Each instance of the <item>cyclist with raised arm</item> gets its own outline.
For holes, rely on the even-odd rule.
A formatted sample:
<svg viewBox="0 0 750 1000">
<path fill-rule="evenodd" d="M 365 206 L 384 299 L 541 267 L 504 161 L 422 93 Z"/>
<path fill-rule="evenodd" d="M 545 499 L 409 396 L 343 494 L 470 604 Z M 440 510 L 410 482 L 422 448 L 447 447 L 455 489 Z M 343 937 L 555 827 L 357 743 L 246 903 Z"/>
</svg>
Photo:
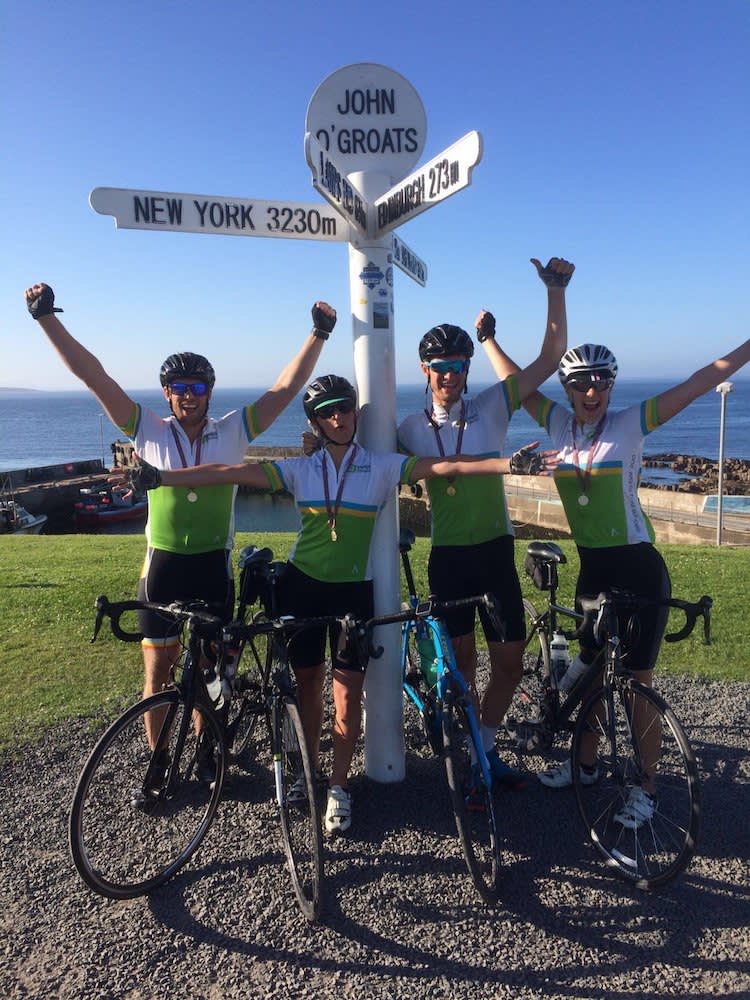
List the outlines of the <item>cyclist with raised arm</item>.
<svg viewBox="0 0 750 1000">
<path fill-rule="evenodd" d="M 72 336 L 57 317 L 53 289 L 40 282 L 24 292 L 28 308 L 67 367 L 94 394 L 114 424 L 133 442 L 136 453 L 158 469 L 186 468 L 207 461 L 240 462 L 250 442 L 270 426 L 306 383 L 337 318 L 334 309 L 321 301 L 312 306 L 313 329 L 292 361 L 284 368 L 271 388 L 253 403 L 215 419 L 208 412 L 215 381 L 214 368 L 204 356 L 190 352 L 171 354 L 160 369 L 160 384 L 172 415 L 164 417 L 140 405 L 106 372 L 98 359 Z M 146 529 L 147 553 L 137 591 L 139 599 L 167 603 L 176 600 L 203 599 L 219 613 L 231 616 L 235 599 L 230 554 L 233 542 L 235 489 L 230 485 L 215 485 L 200 491 L 169 488 L 150 495 Z M 179 636 L 174 622 L 144 611 L 139 620 L 144 661 L 144 698 L 163 689 L 178 654 Z M 203 780 L 213 781 L 213 758 L 207 754 L 200 767 Z M 159 731 L 160 721 L 146 717 L 147 734 L 152 747 Z"/>
<path fill-rule="evenodd" d="M 490 678 L 480 704 L 482 738 L 495 780 L 517 787 L 524 779 L 501 760 L 495 749 L 496 733 L 521 678 L 525 625 L 521 591 L 514 559 L 514 539 L 501 477 L 444 482 L 427 483 L 432 515 L 432 547 L 429 559 L 430 590 L 443 602 L 485 592 L 493 593 L 500 607 L 505 633 L 499 633 L 482 608 L 478 612 L 489 648 Z M 522 402 L 554 371 L 567 344 L 565 290 L 575 266 L 562 258 L 552 258 L 544 268 L 538 260 L 531 259 L 547 289 L 548 307 L 546 328 L 540 354 L 527 368 L 514 370 L 505 380 L 471 398 L 466 398 L 468 373 L 475 346 L 463 328 L 447 324 L 430 329 L 419 344 L 420 367 L 427 381 L 425 409 L 406 418 L 398 428 L 399 444 L 408 453 L 426 455 L 463 454 L 500 456 L 504 450 L 508 423 Z M 446 624 L 453 642 L 457 665 L 475 694 L 477 661 L 474 608 L 456 610 L 446 615 Z M 481 343 L 489 333 L 482 330 L 478 338 Z"/>
<path fill-rule="evenodd" d="M 609 408 L 618 368 L 614 353 L 605 345 L 585 343 L 565 352 L 557 370 L 571 408 L 563 407 L 537 391 L 523 403 L 532 417 L 547 431 L 561 460 L 554 478 L 581 561 L 575 595 L 593 595 L 616 588 L 650 599 L 670 598 L 671 586 L 666 564 L 654 545 L 654 529 L 640 506 L 638 491 L 644 437 L 682 411 L 695 399 L 728 378 L 750 360 L 750 340 L 702 368 L 682 382 L 638 404 L 618 411 Z M 668 617 L 667 608 L 652 607 L 641 610 L 628 661 L 636 679 L 649 686 Z M 644 786 L 634 786 L 615 820 L 627 828 L 636 828 L 653 817 L 656 772 L 660 750 L 657 728 L 651 726 L 641 748 L 645 760 L 651 762 Z M 485 349 L 499 378 L 507 378 L 517 367 L 494 338 L 485 339 Z M 539 774 L 539 779 L 550 788 L 562 788 L 572 785 L 570 760 Z M 592 736 L 588 749 L 589 763 L 580 775 L 583 785 L 597 781 L 596 738 Z M 481 312 L 477 320 L 478 331 L 494 324 L 490 314 Z M 590 664 L 596 651 L 582 646 L 581 659 Z M 623 636 L 628 621 L 620 622 Z"/>
<path fill-rule="evenodd" d="M 244 465 L 215 465 L 159 472 L 144 465 L 133 479 L 135 488 L 154 489 L 157 497 L 161 487 L 201 489 L 204 484 L 241 484 L 258 489 L 286 490 L 294 496 L 302 523 L 281 582 L 279 606 L 283 613 L 302 618 L 353 615 L 364 620 L 373 616 L 371 545 L 377 515 L 399 483 L 411 483 L 434 476 L 452 478 L 462 475 L 548 474 L 553 466 L 550 455 L 522 448 L 509 459 L 461 456 L 420 458 L 369 451 L 355 442 L 358 414 L 355 388 L 343 377 L 324 374 L 310 383 L 303 398 L 304 413 L 323 446 L 311 456 Z M 337 653 L 338 625 L 331 629 L 332 684 L 334 705 L 333 754 L 325 822 L 328 834 L 344 833 L 351 826 L 351 797 L 348 786 L 350 766 L 361 727 L 362 690 L 367 663 L 346 661 Z M 295 635 L 288 650 L 297 681 L 300 710 L 313 764 L 317 769 L 322 722 L 326 635 L 324 628 L 308 627 Z M 293 786 L 291 795 L 305 795 L 303 778 Z"/>
</svg>

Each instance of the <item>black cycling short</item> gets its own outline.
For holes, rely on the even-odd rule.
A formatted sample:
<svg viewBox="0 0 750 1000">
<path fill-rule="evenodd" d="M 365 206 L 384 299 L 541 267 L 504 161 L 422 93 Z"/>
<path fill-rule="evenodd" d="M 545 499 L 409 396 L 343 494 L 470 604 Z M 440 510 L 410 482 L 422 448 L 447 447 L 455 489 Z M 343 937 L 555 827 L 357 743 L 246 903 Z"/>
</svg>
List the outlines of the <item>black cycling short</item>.
<svg viewBox="0 0 750 1000">
<path fill-rule="evenodd" d="M 281 614 L 292 615 L 296 617 L 343 616 L 348 613 L 365 620 L 374 616 L 373 581 L 347 582 L 324 582 L 311 578 L 289 562 L 280 581 L 279 607 Z M 344 662 L 336 656 L 337 644 L 341 630 L 339 626 L 334 625 L 327 629 L 323 626 L 307 628 L 295 634 L 289 645 L 289 656 L 292 667 L 296 669 L 310 668 L 325 661 L 327 631 L 330 644 L 332 661 L 338 669 L 362 672 L 367 668 L 367 662 Z"/>
<path fill-rule="evenodd" d="M 230 552 L 224 549 L 194 555 L 178 554 L 156 549 L 148 549 L 143 574 L 138 585 L 138 600 L 166 603 L 178 600 L 204 600 L 213 613 L 228 618 L 232 618 L 234 606 L 234 583 L 231 571 Z M 141 611 L 138 616 L 139 630 L 144 636 L 146 642 L 152 645 L 167 645 L 174 641 L 179 629 L 174 620 L 150 611 Z"/>
<path fill-rule="evenodd" d="M 580 570 L 576 586 L 576 594 L 593 596 L 613 588 L 629 591 L 641 597 L 661 599 L 671 597 L 671 582 L 665 562 L 656 548 L 651 543 L 644 543 L 604 548 L 592 548 L 578 547 Z M 668 619 L 668 608 L 652 607 L 638 611 L 628 634 L 628 624 L 632 615 L 623 611 L 619 616 L 620 637 L 626 641 L 627 656 L 625 663 L 635 669 L 652 669 L 655 664 Z"/>
<path fill-rule="evenodd" d="M 498 603 L 499 615 L 504 627 L 504 634 L 500 634 L 490 621 L 484 607 L 477 608 L 486 639 L 491 642 L 523 640 L 526 634 L 522 594 L 514 559 L 514 538 L 508 534 L 486 542 L 467 546 L 433 546 L 429 557 L 428 574 L 431 593 L 443 602 L 491 592 Z M 475 609 L 470 607 L 448 612 L 443 616 L 449 635 L 453 638 L 473 633 L 475 625 Z"/>
</svg>

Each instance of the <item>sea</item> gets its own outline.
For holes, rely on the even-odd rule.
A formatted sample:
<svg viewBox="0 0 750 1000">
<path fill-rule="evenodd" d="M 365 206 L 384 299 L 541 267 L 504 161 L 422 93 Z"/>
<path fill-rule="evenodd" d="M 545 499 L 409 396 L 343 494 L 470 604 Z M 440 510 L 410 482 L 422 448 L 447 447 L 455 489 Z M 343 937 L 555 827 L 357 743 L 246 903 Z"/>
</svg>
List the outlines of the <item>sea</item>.
<svg viewBox="0 0 750 1000">
<path fill-rule="evenodd" d="M 0 388 L 0 472 L 98 458 L 108 467 L 111 463 L 111 443 L 123 437 L 102 411 L 100 404 L 86 391 L 50 392 Z M 686 454 L 717 459 L 719 454 L 721 395 L 713 389 L 699 398 L 669 422 L 646 437 L 644 455 L 667 453 Z M 737 379 L 726 398 L 724 457 L 750 459 L 750 379 Z M 266 447 L 299 445 L 306 424 L 300 400 L 294 400 L 270 428 L 252 443 Z M 618 377 L 611 404 L 613 408 L 624 408 L 655 395 L 674 383 L 670 380 L 630 380 Z M 211 399 L 211 412 L 217 416 L 239 408 L 263 395 L 263 389 L 217 389 Z M 544 444 L 544 433 L 523 410 L 513 416 L 507 438 L 507 453 L 539 437 Z M 397 422 L 425 405 L 424 385 L 399 386 L 396 400 Z M 132 397 L 143 405 L 167 414 L 166 404 L 160 390 L 130 390 Z M 560 402 L 564 401 L 560 383 L 550 382 L 542 390 Z M 471 389 L 478 392 L 484 386 L 476 385 Z"/>
</svg>

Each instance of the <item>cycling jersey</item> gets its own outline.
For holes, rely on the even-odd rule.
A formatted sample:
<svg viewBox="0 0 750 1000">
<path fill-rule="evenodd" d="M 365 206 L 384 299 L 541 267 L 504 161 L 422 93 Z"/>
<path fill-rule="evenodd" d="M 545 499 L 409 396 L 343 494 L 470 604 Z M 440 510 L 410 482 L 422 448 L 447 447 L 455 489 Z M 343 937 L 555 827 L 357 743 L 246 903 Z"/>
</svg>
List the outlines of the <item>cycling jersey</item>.
<svg viewBox="0 0 750 1000">
<path fill-rule="evenodd" d="M 397 483 L 407 483 L 416 459 L 393 453 L 373 453 L 357 445 L 351 445 L 337 471 L 329 452 L 323 449 L 310 456 L 263 463 L 271 490 L 286 490 L 293 495 L 301 520 L 301 529 L 289 555 L 289 561 L 310 578 L 328 582 L 351 582 L 372 579 L 370 546 L 378 512 L 392 495 Z M 335 521 L 335 542 L 329 520 L 330 513 L 336 506 L 336 499 L 341 489 Z M 328 476 L 329 496 L 326 503 L 323 468 Z"/>
<path fill-rule="evenodd" d="M 578 545 L 590 548 L 602 548 L 655 541 L 653 527 L 640 506 L 638 491 L 644 437 L 658 427 L 656 397 L 620 411 L 608 411 L 600 424 L 595 427 L 575 427 L 575 442 L 573 416 L 568 409 L 544 396 L 536 416 L 537 422 L 546 429 L 561 460 L 554 476 L 556 485 L 573 537 Z"/>
<path fill-rule="evenodd" d="M 260 433 L 254 405 L 233 411 L 218 420 L 208 416 L 200 439 L 192 444 L 179 423 L 173 416 L 162 418 L 152 411 L 136 405 L 131 422 L 120 429 L 132 440 L 136 452 L 142 459 L 162 470 L 183 468 L 183 455 L 187 465 L 196 465 L 199 453 L 201 463 L 235 464 L 242 461 L 248 444 Z M 196 554 L 221 549 L 232 549 L 234 533 L 234 500 L 237 487 L 232 484 L 195 488 L 165 486 L 150 492 L 146 536 L 149 547 L 175 553 Z"/>
<path fill-rule="evenodd" d="M 427 456 L 462 454 L 498 458 L 502 456 L 508 424 L 512 415 L 520 404 L 516 377 L 512 375 L 475 396 L 458 401 L 447 411 L 435 403 L 430 419 L 426 412 L 412 414 L 401 423 L 398 431 L 399 445 L 404 451 L 414 455 Z M 501 474 L 476 476 L 458 476 L 452 483 L 442 478 L 429 479 L 427 485 L 432 514 L 432 545 L 455 546 L 479 544 L 504 535 L 513 535 Z M 442 445 L 442 452 L 438 443 L 437 434 Z"/>
</svg>

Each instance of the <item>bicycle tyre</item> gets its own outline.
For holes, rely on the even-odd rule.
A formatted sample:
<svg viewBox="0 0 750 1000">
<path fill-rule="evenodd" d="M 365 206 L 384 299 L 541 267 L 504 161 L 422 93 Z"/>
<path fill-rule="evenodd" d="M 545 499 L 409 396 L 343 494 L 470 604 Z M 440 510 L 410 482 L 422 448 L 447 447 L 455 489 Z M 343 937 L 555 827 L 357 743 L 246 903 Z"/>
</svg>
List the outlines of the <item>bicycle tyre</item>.
<svg viewBox="0 0 750 1000">
<path fill-rule="evenodd" d="M 297 900 L 303 914 L 311 923 L 319 917 L 322 904 L 323 890 L 323 845 L 320 803 L 316 777 L 305 738 L 299 708 L 294 696 L 281 694 L 275 701 L 273 715 L 274 751 L 274 763 L 277 803 L 279 808 L 282 838 L 288 866 Z M 306 798 L 302 801 L 289 802 L 288 792 L 300 774 L 304 775 Z"/>
<path fill-rule="evenodd" d="M 543 705 L 549 689 L 550 659 L 549 639 L 546 632 L 534 627 L 540 616 L 531 600 L 523 599 L 527 636 L 523 654 L 523 674 L 504 718 L 503 725 L 517 752 L 532 752 L 541 740 L 543 744 L 547 743 L 539 729 L 544 715 Z"/>
<path fill-rule="evenodd" d="M 228 755 L 231 762 L 240 762 L 245 755 L 254 736 L 259 718 L 266 715 L 266 709 L 262 701 L 263 678 L 267 676 L 270 639 L 269 635 L 257 635 L 246 641 L 238 667 L 235 682 L 235 689 L 229 704 L 226 726 Z"/>
<path fill-rule="evenodd" d="M 191 716 L 179 690 L 168 690 L 152 696 L 131 707 L 108 728 L 94 748 L 78 780 L 69 816 L 69 844 L 73 861 L 83 880 L 96 892 L 109 898 L 126 899 L 149 893 L 173 876 L 194 854 L 209 829 L 220 800 L 226 762 L 222 730 L 213 712 L 199 703 L 194 708 L 201 716 L 203 728 L 201 738 L 196 735 Z M 158 791 L 137 805 L 134 800 L 142 791 L 153 755 L 145 739 L 144 715 L 153 710 L 165 710 L 170 764 Z M 212 787 L 199 781 L 195 764 L 200 741 L 210 740 L 216 749 L 216 780 Z"/>
<path fill-rule="evenodd" d="M 654 889 L 669 883 L 689 864 L 696 850 L 701 820 L 700 787 L 697 764 L 687 736 L 672 710 L 659 694 L 629 677 L 617 678 L 608 696 L 605 689 L 592 693 L 580 709 L 573 739 L 571 759 L 577 802 L 589 839 L 606 862 L 617 874 L 642 889 Z M 640 741 L 634 736 L 637 731 L 642 738 L 659 739 L 659 754 L 656 765 L 656 801 L 653 817 L 633 830 L 614 819 L 625 803 L 631 788 L 642 783 L 644 772 L 655 766 L 644 759 Z M 599 735 L 598 752 L 599 781 L 592 785 L 582 785 L 579 768 L 582 739 L 593 730 Z"/>
<path fill-rule="evenodd" d="M 445 766 L 457 830 L 465 860 L 474 885 L 484 901 L 492 906 L 497 903 L 499 892 L 498 886 L 501 863 L 494 805 L 491 786 L 486 784 L 480 768 L 472 768 L 468 746 L 473 740 L 467 717 L 467 703 L 463 694 L 455 697 L 449 691 L 444 702 L 442 716 Z"/>
</svg>

